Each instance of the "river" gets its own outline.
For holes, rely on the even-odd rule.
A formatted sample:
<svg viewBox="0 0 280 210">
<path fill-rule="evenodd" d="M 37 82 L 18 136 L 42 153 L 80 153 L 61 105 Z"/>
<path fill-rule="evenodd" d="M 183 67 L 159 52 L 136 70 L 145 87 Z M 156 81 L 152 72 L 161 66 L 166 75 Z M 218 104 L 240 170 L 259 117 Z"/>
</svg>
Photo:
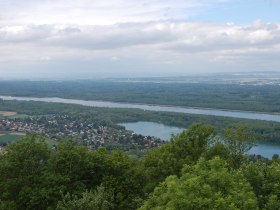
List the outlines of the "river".
<svg viewBox="0 0 280 210">
<path fill-rule="evenodd" d="M 174 106 L 152 105 L 144 104 L 122 103 L 104 101 L 100 101 L 90 100 L 91 101 L 83 100 L 72 99 L 56 98 L 51 98 L 21 97 L 4 96 L 0 96 L 1 99 L 6 100 L 30 101 L 48 102 L 57 103 L 75 104 L 87 106 L 97 107 L 120 108 L 132 108 L 151 111 L 171 112 L 191 114 L 198 114 L 203 115 L 218 116 L 238 118 L 271 121 L 280 122 L 280 114 L 273 114 L 257 112 L 242 111 L 228 110 L 214 109 L 204 108 L 182 107 Z"/>
<path fill-rule="evenodd" d="M 89 101 L 85 100 L 70 99 L 58 98 L 50 98 L 22 97 L 4 96 L 0 96 L 1 99 L 6 100 L 29 101 L 49 102 L 54 103 L 76 104 L 80 105 L 96 107 L 121 108 L 133 108 L 152 111 L 173 112 L 179 113 L 196 114 L 228 117 L 248 119 L 258 120 L 262 120 L 280 122 L 280 114 L 274 114 L 255 112 L 242 111 L 201 108 L 184 107 L 170 106 L 152 105 L 142 104 L 122 103 L 103 101 L 97 101 L 93 100 Z M 167 141 L 170 137 L 171 133 L 177 134 L 181 132 L 182 128 L 167 126 L 161 124 L 155 123 L 150 124 L 146 122 L 139 122 L 130 124 L 129 123 L 123 124 L 128 130 L 132 130 L 137 133 L 145 135 L 149 135 L 158 137 Z M 259 154 L 267 158 L 271 158 L 273 154 L 280 154 L 280 145 L 263 144 L 259 144 L 258 146 L 252 148 L 248 153 L 251 154 Z"/>
</svg>

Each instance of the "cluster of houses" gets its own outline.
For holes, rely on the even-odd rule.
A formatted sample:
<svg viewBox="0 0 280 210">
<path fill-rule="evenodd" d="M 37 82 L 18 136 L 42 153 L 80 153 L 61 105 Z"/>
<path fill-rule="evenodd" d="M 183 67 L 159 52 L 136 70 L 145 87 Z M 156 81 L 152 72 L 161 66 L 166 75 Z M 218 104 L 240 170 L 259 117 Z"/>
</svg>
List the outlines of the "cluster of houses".
<svg viewBox="0 0 280 210">
<path fill-rule="evenodd" d="M 121 145 L 128 150 L 132 148 L 137 148 L 141 150 L 146 150 L 150 148 L 160 146 L 164 142 L 160 139 L 155 137 L 139 135 L 132 132 L 126 130 L 122 127 L 113 127 L 101 125 L 97 122 L 91 122 L 87 119 L 83 119 L 83 117 L 72 116 L 63 114 L 59 115 L 54 115 L 30 117 L 23 118 L 11 119 L 7 118 L 0 120 L 0 131 L 22 132 L 28 134 L 32 133 L 36 133 L 46 137 L 53 140 L 58 140 L 62 139 L 71 138 L 76 141 L 85 145 L 93 149 L 103 146 L 114 145 Z"/>
<path fill-rule="evenodd" d="M 4 120 L 0 120 L 0 130 L 5 131 L 17 132 L 28 133 L 35 133 L 42 134 L 44 131 L 44 127 L 38 124 L 31 123 L 27 123 L 19 121 L 16 121 L 12 119 L 2 119 Z"/>
</svg>

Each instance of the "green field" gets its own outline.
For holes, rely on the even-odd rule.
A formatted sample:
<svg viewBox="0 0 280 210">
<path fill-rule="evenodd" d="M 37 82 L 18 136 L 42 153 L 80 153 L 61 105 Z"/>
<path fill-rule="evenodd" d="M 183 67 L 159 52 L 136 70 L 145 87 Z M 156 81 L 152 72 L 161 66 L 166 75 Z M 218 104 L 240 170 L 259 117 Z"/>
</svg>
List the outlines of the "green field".
<svg viewBox="0 0 280 210">
<path fill-rule="evenodd" d="M 17 135 L 6 133 L 1 133 L 0 136 L 0 144 L 5 144 L 3 143 L 7 144 L 10 144 L 15 142 L 24 136 Z"/>
<path fill-rule="evenodd" d="M 14 143 L 19 140 L 25 137 L 25 135 L 18 135 L 7 132 L 0 132 L 0 145 L 3 144 L 9 144 Z M 58 142 L 50 139 L 46 139 L 46 143 L 50 146 L 58 144 Z"/>
<path fill-rule="evenodd" d="M 25 114 L 17 114 L 15 115 L 7 117 L 10 119 L 21 118 L 25 118 L 29 116 Z M 1 118 L 0 117 L 0 119 L 1 119 Z"/>
</svg>

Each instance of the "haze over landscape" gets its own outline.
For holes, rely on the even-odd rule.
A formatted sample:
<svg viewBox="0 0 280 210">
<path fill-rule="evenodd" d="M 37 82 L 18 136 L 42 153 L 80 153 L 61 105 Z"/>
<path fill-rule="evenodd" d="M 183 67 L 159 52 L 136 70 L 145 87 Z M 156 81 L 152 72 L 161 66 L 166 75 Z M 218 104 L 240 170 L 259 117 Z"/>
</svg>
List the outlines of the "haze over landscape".
<svg viewBox="0 0 280 210">
<path fill-rule="evenodd" d="M 131 0 L 112 0 L 108 1 L 88 0 L 65 1 L 43 0 L 39 1 L 33 0 L 0 0 L 0 79 L 91 79 L 109 77 L 177 76 L 218 72 L 279 71 L 280 37 L 280 2 L 275 0 L 249 0 L 245 1 L 237 0 L 148 0 L 135 1 Z"/>
</svg>

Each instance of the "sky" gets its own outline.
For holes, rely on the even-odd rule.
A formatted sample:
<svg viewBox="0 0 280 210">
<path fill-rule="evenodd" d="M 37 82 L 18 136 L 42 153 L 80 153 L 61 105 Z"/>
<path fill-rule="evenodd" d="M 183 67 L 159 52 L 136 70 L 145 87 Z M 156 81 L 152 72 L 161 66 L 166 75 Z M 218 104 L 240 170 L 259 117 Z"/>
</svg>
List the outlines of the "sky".
<svg viewBox="0 0 280 210">
<path fill-rule="evenodd" d="M 280 0 L 110 0 L 104 1 L 92 0 L 0 0 L 0 78 L 33 79 L 89 79 L 115 77 L 184 76 L 191 74 L 201 74 L 221 72 L 237 72 L 280 71 Z"/>
</svg>

